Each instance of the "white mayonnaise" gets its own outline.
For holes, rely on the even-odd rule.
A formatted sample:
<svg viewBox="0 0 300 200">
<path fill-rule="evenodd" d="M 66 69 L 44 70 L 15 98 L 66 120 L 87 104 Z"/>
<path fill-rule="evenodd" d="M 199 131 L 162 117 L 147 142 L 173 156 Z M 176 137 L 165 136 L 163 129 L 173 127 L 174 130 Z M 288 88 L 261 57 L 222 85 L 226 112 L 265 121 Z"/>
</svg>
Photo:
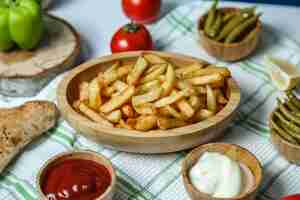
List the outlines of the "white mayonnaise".
<svg viewBox="0 0 300 200">
<path fill-rule="evenodd" d="M 239 196 L 243 189 L 243 175 L 239 163 L 233 160 L 226 156 L 219 153 L 206 152 L 201 156 L 197 162 L 191 169 L 189 175 L 192 184 L 200 191 L 208 194 L 214 197 L 219 198 L 230 198 L 234 197 Z"/>
</svg>

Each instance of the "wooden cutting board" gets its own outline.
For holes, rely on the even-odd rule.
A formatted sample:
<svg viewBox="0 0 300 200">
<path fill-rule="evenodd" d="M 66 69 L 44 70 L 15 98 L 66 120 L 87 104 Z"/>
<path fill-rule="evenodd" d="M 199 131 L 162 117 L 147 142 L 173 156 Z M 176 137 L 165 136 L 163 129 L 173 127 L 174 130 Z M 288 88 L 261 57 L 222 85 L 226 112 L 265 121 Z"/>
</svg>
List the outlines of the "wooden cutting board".
<svg viewBox="0 0 300 200">
<path fill-rule="evenodd" d="M 32 51 L 17 50 L 6 53 L 0 53 L 0 93 L 3 95 L 16 97 L 25 96 L 35 96 L 46 84 L 60 73 L 72 67 L 80 53 L 80 39 L 78 34 L 72 26 L 62 19 L 49 15 L 45 15 L 46 33 L 44 39 L 40 44 L 39 47 Z"/>
</svg>

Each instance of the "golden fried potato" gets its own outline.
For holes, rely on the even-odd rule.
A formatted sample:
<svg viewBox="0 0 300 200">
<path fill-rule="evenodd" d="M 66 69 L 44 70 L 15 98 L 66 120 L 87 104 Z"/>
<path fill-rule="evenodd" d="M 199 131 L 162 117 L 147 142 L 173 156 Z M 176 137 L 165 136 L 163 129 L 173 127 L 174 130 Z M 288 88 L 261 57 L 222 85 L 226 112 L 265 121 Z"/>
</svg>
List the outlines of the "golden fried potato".
<svg viewBox="0 0 300 200">
<path fill-rule="evenodd" d="M 183 99 L 179 101 L 176 104 L 178 108 L 182 114 L 186 119 L 188 119 L 192 117 L 194 115 L 195 111 L 191 105 L 186 101 L 188 100 Z"/>
<path fill-rule="evenodd" d="M 172 118 L 162 117 L 158 117 L 157 124 L 157 125 L 159 128 L 164 130 L 174 128 L 181 127 L 186 125 L 188 124 L 184 121 L 180 119 Z"/>
<path fill-rule="evenodd" d="M 105 119 L 99 114 L 93 110 L 91 109 L 83 103 L 80 103 L 79 108 L 80 111 L 89 118 L 95 122 L 99 123 L 105 126 L 113 127 L 113 124 L 109 122 L 109 121 Z"/>
<path fill-rule="evenodd" d="M 106 119 L 113 123 L 119 123 L 120 119 L 121 121 L 122 115 L 122 114 L 120 110 L 116 110 L 114 111 L 113 111 L 110 113 L 106 115 L 105 116 Z"/>
<path fill-rule="evenodd" d="M 134 94 L 135 92 L 135 87 L 133 86 L 129 86 L 129 87 L 117 96 L 113 97 L 108 101 L 105 103 L 100 107 L 100 111 L 103 113 L 108 113 L 116 109 L 120 108 L 123 104 L 127 103 Z"/>
<path fill-rule="evenodd" d="M 95 79 L 93 79 L 89 85 L 88 89 L 89 103 L 89 107 L 97 111 L 102 103 L 101 96 L 101 87 L 99 83 L 98 85 L 98 81 L 96 77 Z"/>
<path fill-rule="evenodd" d="M 147 74 L 139 81 L 142 83 L 147 83 L 147 82 L 159 79 L 159 76 L 164 73 L 167 68 L 167 65 L 165 64 L 160 64 L 160 66 L 156 69 L 148 74 Z"/>
<path fill-rule="evenodd" d="M 79 89 L 79 99 L 80 101 L 84 101 L 89 99 L 89 83 L 87 82 L 82 82 L 81 84 L 80 82 Z"/>
<path fill-rule="evenodd" d="M 166 63 L 168 62 L 164 59 L 154 54 L 144 54 L 143 57 L 152 65 L 160 64 L 165 63 Z"/>
<path fill-rule="evenodd" d="M 133 106 L 134 109 L 138 114 L 143 115 L 153 115 L 157 114 L 157 110 L 156 109 L 152 103 L 147 103 L 137 106 Z"/>
<path fill-rule="evenodd" d="M 178 101 L 183 98 L 185 97 L 184 92 L 180 91 L 180 92 L 173 91 L 170 96 L 164 97 L 160 99 L 155 102 L 154 101 L 154 106 L 157 108 L 164 107 L 168 105 L 172 104 Z"/>
<path fill-rule="evenodd" d="M 167 68 L 166 77 L 166 79 L 162 85 L 163 91 L 163 96 L 168 96 L 171 92 L 174 87 L 176 79 L 176 75 L 173 67 L 170 63 Z"/>
<path fill-rule="evenodd" d="M 123 105 L 121 109 L 124 116 L 126 116 L 128 118 L 133 118 L 135 116 L 135 112 L 132 106 L 128 104 L 124 105 Z"/>
<path fill-rule="evenodd" d="M 187 81 L 188 81 L 193 85 L 197 85 L 197 86 L 201 85 L 205 85 L 210 84 L 221 82 L 223 81 L 223 76 L 221 74 L 217 73 L 213 74 L 201 76 L 195 77 L 196 78 L 187 79 Z"/>
<path fill-rule="evenodd" d="M 138 118 L 137 119 L 137 124 L 136 122 L 135 129 L 138 130 L 143 131 L 147 131 L 153 129 L 157 126 L 157 117 L 154 115 L 143 115 Z"/>
<path fill-rule="evenodd" d="M 209 110 L 214 113 L 217 111 L 217 101 L 215 93 L 210 85 L 208 85 L 206 86 L 207 94 L 207 106 L 208 110 Z"/>
<path fill-rule="evenodd" d="M 139 57 L 135 65 L 134 66 L 133 70 L 130 72 L 127 78 L 127 83 L 130 85 L 137 85 L 140 78 L 145 70 L 146 70 L 148 66 L 148 62 L 141 56 L 142 57 Z"/>
<path fill-rule="evenodd" d="M 160 87 L 156 88 L 154 88 L 148 92 L 142 95 L 134 96 L 132 98 L 132 103 L 134 106 L 138 106 L 143 104 L 152 102 L 160 98 L 161 95 L 163 91 L 164 90 Z"/>
</svg>

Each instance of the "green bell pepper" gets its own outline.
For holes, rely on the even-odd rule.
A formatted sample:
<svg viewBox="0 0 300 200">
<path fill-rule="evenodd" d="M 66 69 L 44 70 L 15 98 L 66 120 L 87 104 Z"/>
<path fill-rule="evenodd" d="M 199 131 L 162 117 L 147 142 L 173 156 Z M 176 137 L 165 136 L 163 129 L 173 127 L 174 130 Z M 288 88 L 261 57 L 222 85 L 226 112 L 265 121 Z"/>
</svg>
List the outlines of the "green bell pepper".
<svg viewBox="0 0 300 200">
<path fill-rule="evenodd" d="M 23 49 L 29 50 L 35 48 L 41 40 L 44 32 L 44 27 L 41 10 L 41 6 L 34 0 L 19 0 L 15 1 L 11 0 L 0 0 L 0 50 L 3 51 L 10 50 L 15 44 Z"/>
</svg>

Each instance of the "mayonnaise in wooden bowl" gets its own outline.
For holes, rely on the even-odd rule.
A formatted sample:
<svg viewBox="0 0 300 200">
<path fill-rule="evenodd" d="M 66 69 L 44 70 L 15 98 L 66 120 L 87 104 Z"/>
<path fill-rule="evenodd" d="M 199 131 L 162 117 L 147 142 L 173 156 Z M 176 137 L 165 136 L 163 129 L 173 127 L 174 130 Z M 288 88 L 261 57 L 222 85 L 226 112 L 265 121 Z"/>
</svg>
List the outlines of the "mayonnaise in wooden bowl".
<svg viewBox="0 0 300 200">
<path fill-rule="evenodd" d="M 217 143 L 201 146 L 190 153 L 183 162 L 182 174 L 185 187 L 192 199 L 216 200 L 229 199 L 242 200 L 247 199 L 255 199 L 256 194 L 262 178 L 262 169 L 260 163 L 255 157 L 255 156 L 245 149 L 236 145 Z"/>
</svg>

